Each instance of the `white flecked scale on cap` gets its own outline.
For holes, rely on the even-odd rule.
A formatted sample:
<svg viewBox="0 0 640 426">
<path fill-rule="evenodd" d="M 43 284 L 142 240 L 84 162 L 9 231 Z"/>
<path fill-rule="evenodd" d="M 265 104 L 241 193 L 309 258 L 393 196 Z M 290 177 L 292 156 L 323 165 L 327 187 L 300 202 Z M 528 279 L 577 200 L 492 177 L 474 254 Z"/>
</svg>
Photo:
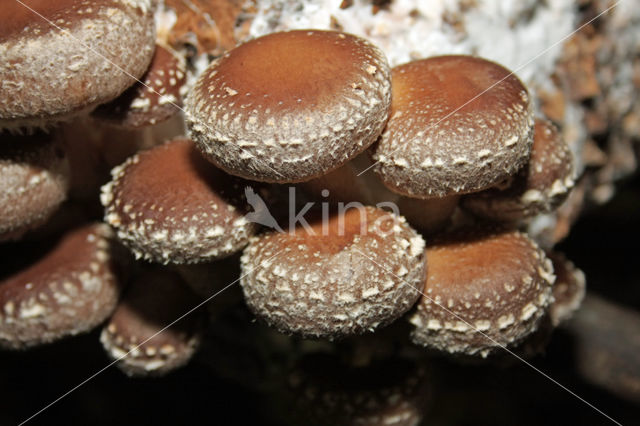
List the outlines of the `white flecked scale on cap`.
<svg viewBox="0 0 640 426">
<path fill-rule="evenodd" d="M 391 322 L 407 311 L 419 297 L 425 274 L 424 241 L 403 219 L 381 209 L 368 207 L 348 210 L 344 217 L 345 231 L 340 235 L 337 215 L 328 221 L 328 235 L 322 235 L 322 223 L 314 224 L 316 235 L 311 235 L 299 226 L 295 233 L 269 233 L 254 237 L 241 258 L 242 275 L 241 282 L 247 304 L 256 315 L 281 331 L 311 337 L 333 338 L 370 331 Z"/>
<path fill-rule="evenodd" d="M 138 258 L 161 263 L 199 263 L 224 257 L 242 249 L 258 226 L 243 217 L 248 210 L 244 194 L 245 187 L 256 184 L 227 175 L 206 161 L 188 139 L 176 139 L 133 156 L 112 170 L 112 181 L 102 187 L 101 201 L 105 208 L 105 221 L 116 229 L 118 237 Z"/>
<path fill-rule="evenodd" d="M 575 184 L 574 177 L 574 170 L 571 151 L 557 128 L 549 120 L 537 119 L 534 128 L 534 141 L 529 161 L 515 176 L 507 188 L 503 189 L 492 189 L 469 195 L 462 200 L 462 205 L 476 215 L 495 220 L 512 221 L 529 218 L 541 213 L 549 213 L 559 206 L 566 198 Z"/>
<path fill-rule="evenodd" d="M 0 241 L 18 239 L 27 231 L 40 225 L 50 217 L 67 197 L 69 187 L 70 175 L 68 160 L 62 145 L 50 136 L 38 133 L 30 136 L 13 136 L 5 134 L 0 137 Z"/>
<path fill-rule="evenodd" d="M 129 376 L 157 376 L 166 374 L 186 364 L 194 354 L 201 342 L 204 320 L 204 311 L 198 311 L 168 327 L 174 321 L 186 312 L 197 306 L 198 300 L 176 273 L 163 269 L 144 271 L 134 282 L 118 305 L 113 315 L 102 330 L 100 341 L 111 358 L 119 360 L 117 366 Z"/>
<path fill-rule="evenodd" d="M 152 62 L 141 80 L 110 103 L 98 107 L 92 114 L 96 118 L 103 120 L 112 125 L 128 129 L 134 129 L 153 125 L 164 121 L 179 113 L 182 106 L 182 93 L 186 79 L 186 73 L 184 59 L 171 51 L 157 44 Z"/>
<path fill-rule="evenodd" d="M 337 32 L 308 30 L 271 34 L 248 42 L 234 49 L 212 64 L 200 77 L 186 102 L 187 122 L 191 136 L 208 159 L 230 173 L 253 180 L 273 182 L 296 182 L 308 180 L 334 170 L 364 150 L 376 140 L 388 118 L 391 96 L 389 69 L 386 59 L 380 50 L 361 38 Z"/>
<path fill-rule="evenodd" d="M 496 185 L 517 172 L 528 159 L 532 141 L 533 115 L 532 103 L 526 88 L 516 77 L 500 65 L 480 58 L 468 56 L 442 56 L 411 62 L 392 69 L 393 97 L 390 118 L 372 157 L 378 162 L 374 169 L 389 189 L 406 196 L 418 198 L 433 198 L 479 191 Z"/>
<path fill-rule="evenodd" d="M 515 231 L 467 230 L 438 238 L 426 249 L 426 255 L 429 260 L 429 269 L 423 296 L 410 320 L 415 327 L 411 335 L 413 343 L 447 352 L 486 356 L 497 348 L 519 342 L 530 333 L 534 332 L 552 300 L 552 286 L 555 279 L 551 262 L 534 242 L 524 234 Z"/>
<path fill-rule="evenodd" d="M 115 98 L 145 72 L 151 60 L 155 43 L 155 33 L 151 0 L 32 0 L 26 2 L 27 7 L 16 1 L 6 2 L 0 12 L 0 20 L 4 23 L 0 29 L 0 83 L 0 128 L 40 127 L 70 117 Z"/>
<path fill-rule="evenodd" d="M 113 234 L 109 227 L 103 224 L 87 225 L 67 233 L 42 257 L 34 263 L 2 280 L 0 284 L 0 347 L 20 349 L 54 341 L 63 337 L 88 331 L 102 322 L 114 311 L 120 292 L 120 286 L 118 273 L 119 257 L 111 247 Z"/>
</svg>

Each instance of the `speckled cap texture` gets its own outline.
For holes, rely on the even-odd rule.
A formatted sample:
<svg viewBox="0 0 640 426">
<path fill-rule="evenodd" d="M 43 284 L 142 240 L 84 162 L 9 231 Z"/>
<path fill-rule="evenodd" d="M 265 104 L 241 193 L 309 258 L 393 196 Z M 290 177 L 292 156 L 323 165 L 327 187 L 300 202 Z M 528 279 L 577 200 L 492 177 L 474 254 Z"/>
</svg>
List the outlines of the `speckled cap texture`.
<svg viewBox="0 0 640 426">
<path fill-rule="evenodd" d="M 210 66 L 197 81 L 186 102 L 187 122 L 191 136 L 208 159 L 231 174 L 259 181 L 276 182 L 294 182 L 305 181 L 334 170 L 364 150 L 376 140 L 388 117 L 391 98 L 389 68 L 385 57 L 379 49 L 361 38 L 338 32 L 309 30 L 276 33 L 252 40 L 230 51 Z"/>
<path fill-rule="evenodd" d="M 245 219 L 244 214 L 249 210 L 244 194 L 245 188 L 253 183 L 226 174 L 205 160 L 189 139 L 179 138 L 133 156 L 112 170 L 112 181 L 102 187 L 101 201 L 105 208 L 105 221 L 116 229 L 118 237 L 139 258 L 160 263 L 199 263 L 227 256 L 242 249 L 257 229 L 257 225 Z"/>
<path fill-rule="evenodd" d="M 55 212 L 67 197 L 70 183 L 70 174 L 69 163 L 63 146 L 51 136 L 41 133 L 28 136 L 14 136 L 6 134 L 0 135 L 0 241 L 19 239 L 25 232 L 42 224 Z"/>
<path fill-rule="evenodd" d="M 0 96 L 0 128 L 44 126 L 115 98 L 144 73 L 151 60 L 155 43 L 155 30 L 151 0 L 32 0 L 24 2 L 28 8 L 16 1 L 3 2 L 0 19 L 3 24 L 0 28 L 0 78 L 2 90 Z"/>
<path fill-rule="evenodd" d="M 479 191 L 494 186 L 508 178 L 524 165 L 529 157 L 532 141 L 533 111 L 529 93 L 517 77 L 498 64 L 473 56 L 440 56 L 412 62 L 396 67 L 392 70 L 393 95 L 391 116 L 372 157 L 378 162 L 374 169 L 388 188 L 403 195 L 419 198 L 432 198 Z"/>
<path fill-rule="evenodd" d="M 88 331 L 102 322 L 114 311 L 120 292 L 120 277 L 122 264 L 119 252 L 113 249 L 113 233 L 107 225 L 101 224 L 84 225 L 65 234 L 41 257 L 0 281 L 0 347 L 20 349 L 54 341 L 60 338 Z"/>
<path fill-rule="evenodd" d="M 322 223 L 315 223 L 313 236 L 300 226 L 293 232 L 275 232 L 263 234 L 254 238 L 241 257 L 241 283 L 248 306 L 256 315 L 282 332 L 299 334 L 310 337 L 334 338 L 371 331 L 393 321 L 407 311 L 419 297 L 424 281 L 426 265 L 424 257 L 424 240 L 401 218 L 381 209 L 368 207 L 348 210 L 344 217 L 344 230 L 340 233 L 339 216 L 329 219 L 326 233 L 322 233 Z"/>
<path fill-rule="evenodd" d="M 552 285 L 555 279 L 551 262 L 540 248 L 525 234 L 515 231 L 496 231 L 473 229 L 465 229 L 432 240 L 426 251 L 429 267 L 424 293 L 410 321 L 415 327 L 410 338 L 417 344 L 451 353 L 485 356 L 497 348 L 515 343 L 534 331 L 552 300 Z"/>
</svg>

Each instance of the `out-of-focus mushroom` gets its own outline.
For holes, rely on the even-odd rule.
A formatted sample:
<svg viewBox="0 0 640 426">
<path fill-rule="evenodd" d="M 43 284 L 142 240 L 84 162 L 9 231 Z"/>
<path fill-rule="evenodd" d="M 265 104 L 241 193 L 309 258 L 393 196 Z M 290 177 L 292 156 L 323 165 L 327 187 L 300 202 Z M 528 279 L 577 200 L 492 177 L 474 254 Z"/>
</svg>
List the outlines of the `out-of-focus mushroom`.
<svg viewBox="0 0 640 426">
<path fill-rule="evenodd" d="M 90 2 L 79 0 L 62 0 L 53 2 L 44 0 L 33 0 L 25 2 L 6 2 L 0 12 L 0 47 L 3 59 L 0 63 L 0 79 L 3 89 L 0 95 L 0 128 L 40 127 L 78 114 L 115 98 L 145 72 L 151 60 L 154 48 L 155 34 L 151 0 L 94 0 Z"/>
<path fill-rule="evenodd" d="M 227 175 L 206 161 L 188 139 L 177 139 L 135 155 L 112 171 L 113 180 L 102 188 L 101 200 L 106 209 L 105 221 L 114 227 L 120 240 L 133 251 L 137 258 L 164 263 L 196 263 L 209 261 L 227 256 L 242 249 L 256 230 L 258 225 L 245 219 L 244 215 L 249 210 L 243 191 L 252 183 Z"/>
<path fill-rule="evenodd" d="M 182 98 L 186 79 L 184 59 L 158 44 L 152 61 L 141 81 L 132 86 L 117 98 L 109 103 L 98 107 L 92 114 L 95 118 L 115 126 L 127 129 L 135 129 L 160 123 L 179 113 L 182 105 Z"/>
<path fill-rule="evenodd" d="M 301 182 L 328 173 L 344 164 L 374 142 L 382 130 L 388 117 L 391 95 L 388 63 L 378 48 L 358 37 L 337 32 L 308 30 L 274 33 L 248 42 L 230 51 L 212 64 L 200 77 L 186 101 L 187 121 L 191 136 L 208 159 L 230 173 L 253 180 L 273 182 Z"/>
<path fill-rule="evenodd" d="M 112 233 L 108 226 L 100 224 L 82 226 L 65 234 L 34 261 L 30 255 L 31 262 L 27 266 L 20 250 L 13 249 L 3 255 L 3 265 L 14 266 L 8 275 L 0 280 L 0 347 L 21 349 L 49 342 L 90 330 L 106 319 L 113 311 L 118 301 L 123 263 L 119 252 L 112 247 Z M 32 245 L 25 249 L 34 252 Z"/>
<path fill-rule="evenodd" d="M 370 207 L 362 207 L 316 221 L 311 221 L 308 230 L 301 226 L 287 232 L 271 232 L 255 237 L 245 250 L 241 259 L 242 273 L 241 282 L 247 303 L 256 315 L 281 331 L 311 337 L 335 338 L 374 330 L 395 320 L 409 309 L 419 297 L 425 275 L 424 240 L 401 218 L 381 209 Z"/>
<path fill-rule="evenodd" d="M 517 343 L 536 329 L 552 300 L 552 285 L 555 279 L 551 262 L 540 248 L 524 234 L 514 231 L 477 230 L 463 229 L 433 239 L 426 251 L 429 267 L 423 296 L 410 320 L 415 327 L 411 336 L 414 343 L 445 352 L 486 356 L 492 351 L 500 347 Z"/>
<path fill-rule="evenodd" d="M 168 325 L 180 318 L 198 305 L 198 299 L 189 289 L 177 274 L 169 270 L 157 268 L 144 271 L 131 285 L 109 321 L 102 330 L 100 340 L 111 358 L 118 360 L 117 366 L 128 375 L 133 376 L 164 375 L 186 364 L 194 354 L 201 340 L 204 323 L 204 310 L 198 310 L 191 313 L 170 326 Z"/>
<path fill-rule="evenodd" d="M 579 308 L 585 296 L 586 290 L 586 281 L 584 273 L 578 268 L 561 253 L 557 252 L 551 252 L 546 255 L 551 259 L 556 277 L 555 283 L 553 287 L 553 301 L 549 308 L 549 314 L 553 326 L 556 327 L 561 323 L 570 319 Z"/>
<path fill-rule="evenodd" d="M 509 221 L 515 221 L 551 211 L 560 205 L 567 197 L 574 184 L 574 172 L 571 151 L 557 128 L 549 120 L 536 119 L 534 129 L 534 141 L 529 161 L 513 179 L 507 188 L 499 189 L 491 189 L 477 193 L 471 194 L 463 198 L 462 205 L 475 214 L 492 220 Z"/>
<path fill-rule="evenodd" d="M 13 136 L 6 134 L 0 135 L 0 242 L 20 238 L 25 232 L 42 224 L 53 214 L 67 197 L 70 178 L 69 164 L 63 146 L 48 135 L 37 133 L 30 136 Z"/>
<path fill-rule="evenodd" d="M 287 413 L 289 424 L 332 425 L 350 426 L 361 425 L 381 426 L 385 425 L 402 426 L 417 426 L 424 417 L 429 397 L 428 377 L 424 368 L 409 360 L 396 358 L 375 362 L 366 366 L 351 366 L 328 354 L 311 354 L 302 358 L 288 375 L 287 391 L 282 395 L 275 393 L 287 402 Z"/>
</svg>

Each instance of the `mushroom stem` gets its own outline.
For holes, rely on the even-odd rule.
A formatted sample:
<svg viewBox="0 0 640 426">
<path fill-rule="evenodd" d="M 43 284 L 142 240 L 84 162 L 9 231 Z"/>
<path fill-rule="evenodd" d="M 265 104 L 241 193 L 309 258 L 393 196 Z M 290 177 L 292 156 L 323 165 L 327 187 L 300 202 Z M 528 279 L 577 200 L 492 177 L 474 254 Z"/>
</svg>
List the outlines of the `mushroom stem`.
<svg viewBox="0 0 640 426">
<path fill-rule="evenodd" d="M 561 327 L 573 337 L 573 357 L 576 369 L 584 379 L 593 384 L 603 388 L 624 399 L 640 403 L 640 348 L 640 315 L 632 310 L 624 308 L 588 292 L 584 300 L 581 308 L 576 312 L 574 317 Z"/>
<path fill-rule="evenodd" d="M 417 229 L 427 234 L 432 234 L 441 230 L 447 226 L 458 204 L 460 196 L 456 195 L 452 195 L 440 198 L 421 199 L 406 197 L 401 197 L 398 201 L 398 205 L 400 212 L 407 220 L 412 225 Z"/>
</svg>

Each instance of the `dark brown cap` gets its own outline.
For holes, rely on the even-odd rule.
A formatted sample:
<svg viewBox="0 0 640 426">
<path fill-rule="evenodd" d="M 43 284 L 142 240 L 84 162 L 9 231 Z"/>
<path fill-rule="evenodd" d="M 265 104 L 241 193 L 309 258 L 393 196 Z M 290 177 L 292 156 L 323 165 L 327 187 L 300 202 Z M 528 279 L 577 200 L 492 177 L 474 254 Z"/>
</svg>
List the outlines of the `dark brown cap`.
<svg viewBox="0 0 640 426">
<path fill-rule="evenodd" d="M 529 161 L 514 177 L 507 188 L 501 189 L 491 189 L 463 197 L 462 205 L 475 214 L 489 219 L 505 221 L 515 221 L 552 211 L 564 201 L 575 184 L 572 154 L 566 142 L 558 130 L 550 121 L 543 119 L 536 119 L 534 130 L 534 140 Z"/>
<path fill-rule="evenodd" d="M 249 210 L 244 194 L 245 188 L 253 184 L 226 174 L 206 161 L 189 139 L 177 139 L 135 155 L 112 171 L 113 180 L 102 188 L 101 200 L 105 208 L 105 221 L 114 227 L 120 240 L 133 251 L 137 258 L 164 263 L 199 263 L 227 256 L 242 249 L 258 227 L 243 217 Z"/>
<path fill-rule="evenodd" d="M 584 272 L 577 267 L 561 253 L 557 252 L 551 252 L 547 255 L 552 261 L 555 273 L 557 277 L 553 289 L 553 296 L 554 300 L 549 308 L 549 316 L 554 327 L 570 319 L 573 315 L 580 307 L 585 296 L 586 292 L 586 280 Z"/>
<path fill-rule="evenodd" d="M 39 133 L 29 136 L 13 136 L 6 134 L 0 135 L 0 241 L 20 238 L 25 232 L 42 224 L 53 214 L 67 197 L 70 179 L 69 165 L 65 151 L 61 143 L 54 141 L 50 135 Z"/>
<path fill-rule="evenodd" d="M 417 344 L 451 353 L 474 354 L 486 355 L 496 348 L 518 342 L 535 330 L 552 300 L 551 292 L 554 279 L 552 264 L 538 246 L 524 234 L 514 231 L 492 231 L 488 229 L 463 229 L 431 241 L 425 253 L 430 264 L 423 296 L 410 320 L 415 327 L 412 333 L 412 340 Z"/>
<path fill-rule="evenodd" d="M 103 328 L 100 339 L 111 358 L 119 360 L 117 366 L 130 376 L 164 375 L 187 363 L 191 358 L 199 345 L 204 327 L 204 310 L 196 310 L 169 327 L 174 322 L 198 305 L 198 300 L 177 274 L 169 270 L 157 268 L 144 271 L 129 287 L 110 320 Z"/>
<path fill-rule="evenodd" d="M 531 100 L 526 88 L 510 71 L 495 63 L 473 56 L 442 56 L 411 62 L 392 69 L 393 96 L 391 117 L 374 152 L 374 159 L 378 161 L 375 170 L 390 189 L 403 195 L 419 198 L 431 198 L 479 191 L 494 186 L 517 172 L 528 160 L 532 139 L 533 113 Z"/>
<path fill-rule="evenodd" d="M 270 34 L 250 41 L 232 50 L 211 65 L 201 76 L 186 101 L 187 123 L 193 139 L 209 160 L 230 173 L 253 180 L 273 182 L 296 182 L 308 180 L 334 170 L 367 148 L 378 137 L 388 117 L 391 93 L 388 64 L 382 52 L 367 41 L 354 36 L 338 32 L 306 30 Z"/>
<path fill-rule="evenodd" d="M 186 78 L 184 60 L 175 53 L 157 44 L 153 59 L 145 75 L 135 84 L 110 103 L 100 106 L 93 112 L 93 116 L 112 125 L 128 129 L 134 129 L 152 125 L 165 121 L 179 112 L 182 106 L 182 94 Z"/>
<path fill-rule="evenodd" d="M 0 11 L 0 50 L 2 57 L 0 64 L 0 79 L 3 89 L 0 96 L 0 128 L 11 128 L 42 126 L 68 117 L 115 98 L 145 72 L 153 55 L 155 32 L 151 0 L 63 0 L 59 1 L 33 0 L 26 3 L 14 1 L 6 2 Z"/>
<path fill-rule="evenodd" d="M 90 330 L 106 319 L 113 311 L 118 299 L 120 288 L 119 282 L 122 264 L 118 252 L 113 249 L 112 231 L 105 224 L 94 224 L 81 227 L 65 234 L 43 255 L 0 281 L 0 347 L 19 349 L 37 345 Z M 23 259 L 13 260 L 10 253 L 2 264 L 24 263 Z M 22 253 L 17 250 L 14 256 Z"/>
<path fill-rule="evenodd" d="M 241 259 L 242 272 L 241 281 L 247 303 L 256 315 L 283 332 L 313 337 L 333 338 L 370 331 L 393 321 L 407 311 L 419 297 L 425 274 L 424 241 L 403 219 L 381 209 L 369 207 L 350 209 L 343 215 L 336 214 L 327 219 L 310 222 L 314 235 L 300 226 L 289 232 L 271 232 L 255 237 L 245 250 Z"/>
</svg>

